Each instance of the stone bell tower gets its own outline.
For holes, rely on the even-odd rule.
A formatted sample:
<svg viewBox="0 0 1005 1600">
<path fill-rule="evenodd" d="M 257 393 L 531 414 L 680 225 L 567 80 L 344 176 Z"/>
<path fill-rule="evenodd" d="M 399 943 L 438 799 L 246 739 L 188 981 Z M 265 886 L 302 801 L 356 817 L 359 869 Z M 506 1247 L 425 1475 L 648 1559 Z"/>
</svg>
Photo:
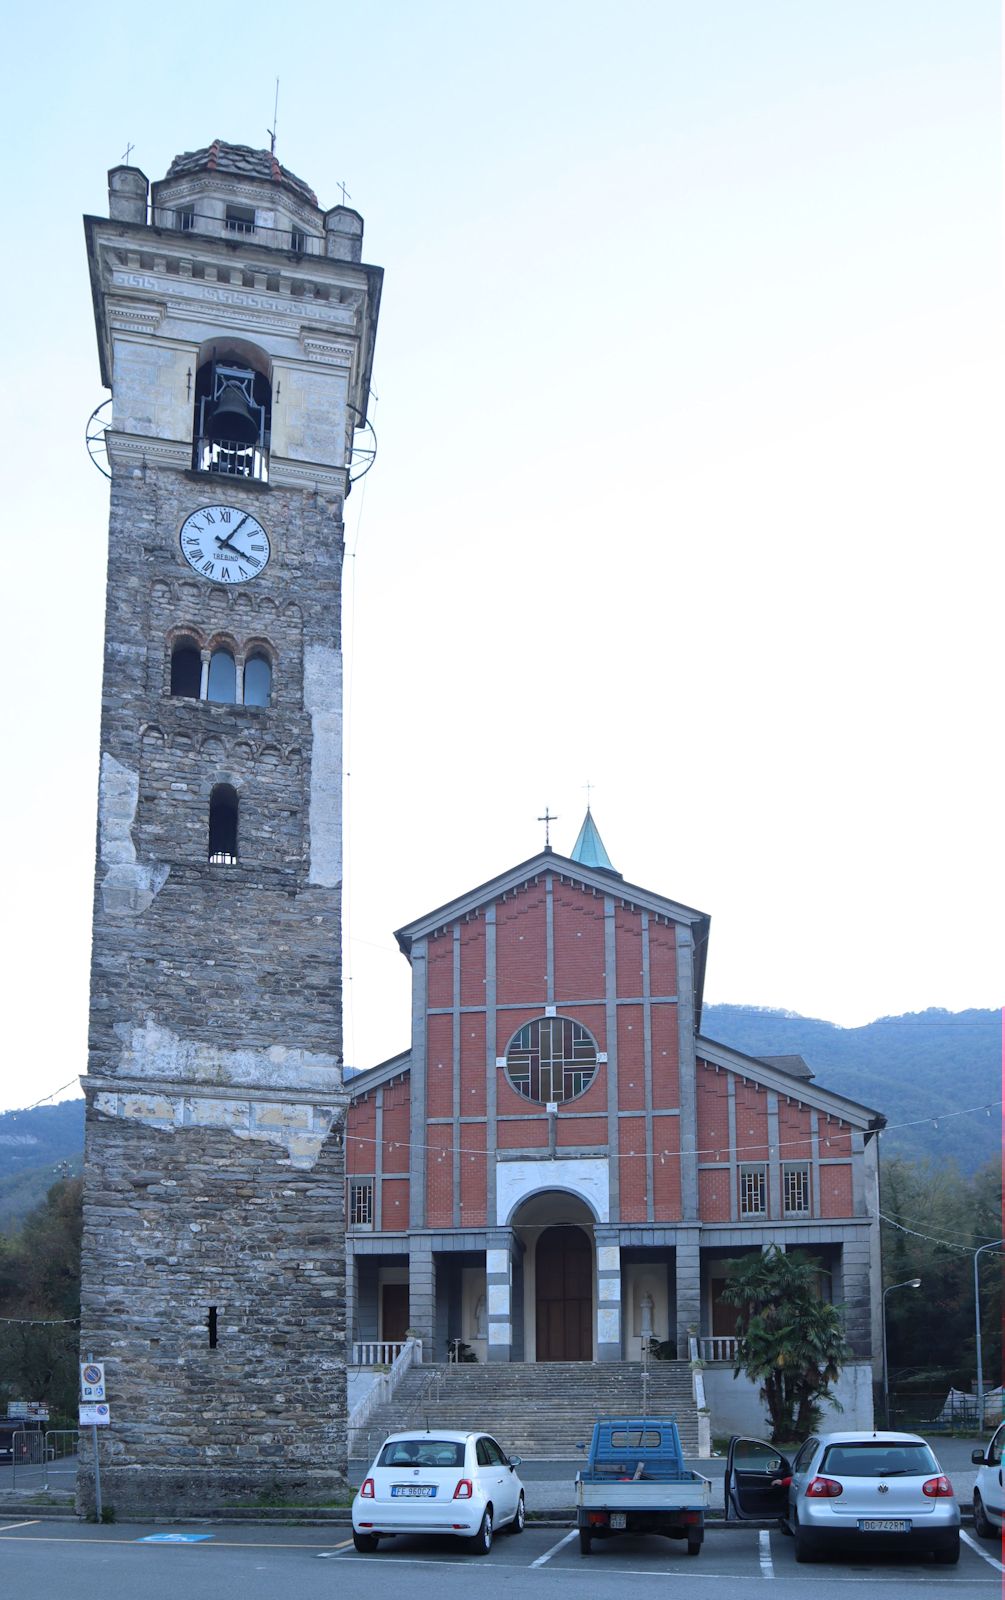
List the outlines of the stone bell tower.
<svg viewBox="0 0 1005 1600">
<path fill-rule="evenodd" d="M 355 430 L 365 426 L 382 272 L 361 262 L 363 219 L 342 205 L 322 212 L 312 191 L 268 153 L 220 142 L 175 159 L 159 184 L 127 165 L 109 173 L 109 219 L 84 219 L 103 382 L 113 394 L 106 440 L 111 488 L 85 1149 L 82 1353 L 105 1361 L 111 1426 L 99 1430 L 103 1501 L 117 1510 L 198 1509 L 274 1491 L 287 1501 L 319 1499 L 343 1481 L 346 1467 L 343 1124 L 346 1100 L 341 1077 L 341 585 L 343 514 Z M 93 1461 L 88 1451 L 80 1469 L 79 1504 L 93 1505 Z"/>
</svg>

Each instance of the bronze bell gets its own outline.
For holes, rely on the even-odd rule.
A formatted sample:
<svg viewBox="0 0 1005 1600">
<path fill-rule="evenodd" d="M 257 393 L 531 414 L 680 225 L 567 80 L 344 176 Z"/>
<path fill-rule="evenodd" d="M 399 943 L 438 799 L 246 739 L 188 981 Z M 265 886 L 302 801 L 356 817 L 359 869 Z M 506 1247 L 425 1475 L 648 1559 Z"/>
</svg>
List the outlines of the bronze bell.
<svg viewBox="0 0 1005 1600">
<path fill-rule="evenodd" d="M 260 435 L 259 422 L 256 413 L 257 409 L 250 406 L 242 390 L 236 384 L 228 383 L 223 389 L 217 401 L 213 404 L 207 425 L 208 436 L 213 440 L 249 444 L 258 443 Z"/>
</svg>

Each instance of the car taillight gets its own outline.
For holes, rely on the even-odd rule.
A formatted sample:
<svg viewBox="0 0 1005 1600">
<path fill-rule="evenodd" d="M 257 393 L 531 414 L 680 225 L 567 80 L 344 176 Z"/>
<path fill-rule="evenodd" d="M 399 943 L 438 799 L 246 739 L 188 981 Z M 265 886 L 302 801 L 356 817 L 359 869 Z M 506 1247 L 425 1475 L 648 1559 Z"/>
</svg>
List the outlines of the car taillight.
<svg viewBox="0 0 1005 1600">
<path fill-rule="evenodd" d="M 927 1497 L 934 1498 L 952 1497 L 954 1492 L 951 1482 L 944 1474 L 925 1481 L 921 1489 Z"/>
<path fill-rule="evenodd" d="M 807 1486 L 806 1493 L 807 1497 L 818 1498 L 828 1498 L 841 1496 L 843 1492 L 842 1484 L 833 1479 L 817 1476 Z"/>
<path fill-rule="evenodd" d="M 374 1480 L 369 1476 L 363 1483 L 359 1491 L 361 1498 L 375 1498 Z"/>
<path fill-rule="evenodd" d="M 471 1480 L 461 1479 L 456 1486 L 453 1497 L 455 1500 L 462 1499 L 470 1499 L 473 1493 L 473 1489 Z"/>
</svg>

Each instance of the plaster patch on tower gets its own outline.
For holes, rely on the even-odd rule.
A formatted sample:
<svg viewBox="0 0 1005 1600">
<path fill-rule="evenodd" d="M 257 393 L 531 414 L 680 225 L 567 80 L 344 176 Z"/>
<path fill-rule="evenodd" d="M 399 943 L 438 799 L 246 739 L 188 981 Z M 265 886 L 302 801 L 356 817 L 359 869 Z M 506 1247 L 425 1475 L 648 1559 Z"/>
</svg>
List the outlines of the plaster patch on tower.
<svg viewBox="0 0 1005 1600">
<path fill-rule="evenodd" d="M 187 1039 L 147 1018 L 141 1026 L 125 1025 L 116 1029 L 122 1044 L 117 1073 L 123 1077 L 138 1076 L 147 1081 L 176 1082 L 225 1088 L 237 1087 L 298 1092 L 316 1092 L 327 1098 L 342 1091 L 342 1076 L 337 1056 L 279 1045 L 225 1049 L 215 1044 Z"/>
<path fill-rule="evenodd" d="M 310 842 L 309 883 L 325 887 L 339 887 L 342 875 L 341 799 L 342 773 L 342 662 L 340 652 L 330 646 L 306 645 L 304 662 L 304 704 L 311 718 L 313 736 L 309 806 Z"/>
<path fill-rule="evenodd" d="M 99 1115 L 168 1132 L 194 1128 L 219 1128 L 236 1138 L 270 1143 L 285 1149 L 292 1168 L 308 1171 L 315 1166 L 336 1119 L 333 1109 L 316 1105 L 215 1099 L 194 1096 L 101 1091 L 94 1096 L 94 1107 Z"/>
<path fill-rule="evenodd" d="M 101 861 L 107 870 L 101 884 L 104 911 L 133 915 L 144 913 L 169 877 L 169 865 L 159 862 L 138 863 L 132 834 L 139 796 L 139 775 L 105 751 L 102 757 L 99 790 L 99 845 Z"/>
</svg>

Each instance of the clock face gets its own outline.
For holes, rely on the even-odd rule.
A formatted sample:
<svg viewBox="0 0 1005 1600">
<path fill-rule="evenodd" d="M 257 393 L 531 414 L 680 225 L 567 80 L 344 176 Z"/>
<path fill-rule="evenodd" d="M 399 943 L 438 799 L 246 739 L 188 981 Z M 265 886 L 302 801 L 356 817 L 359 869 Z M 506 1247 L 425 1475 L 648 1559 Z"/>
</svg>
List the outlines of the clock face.
<svg viewBox="0 0 1005 1600">
<path fill-rule="evenodd" d="M 199 509 L 188 516 L 180 529 L 180 547 L 184 558 L 197 573 L 213 582 L 232 584 L 248 581 L 263 572 L 271 555 L 270 540 L 262 524 L 251 514 L 227 505 L 211 505 Z"/>
</svg>

